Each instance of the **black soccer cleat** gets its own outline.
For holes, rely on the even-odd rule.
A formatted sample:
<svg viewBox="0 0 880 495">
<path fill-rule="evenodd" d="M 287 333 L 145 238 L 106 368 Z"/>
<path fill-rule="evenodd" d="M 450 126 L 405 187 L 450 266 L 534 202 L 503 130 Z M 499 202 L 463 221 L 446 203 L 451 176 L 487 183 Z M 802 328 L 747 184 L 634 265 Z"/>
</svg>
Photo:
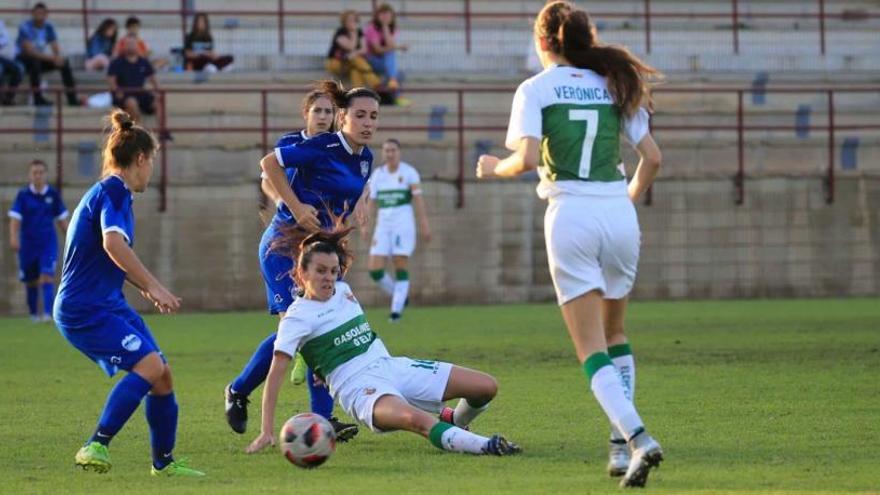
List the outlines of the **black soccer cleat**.
<svg viewBox="0 0 880 495">
<path fill-rule="evenodd" d="M 333 427 L 338 441 L 342 443 L 345 443 L 354 438 L 359 432 L 359 425 L 340 422 L 337 417 L 332 417 L 328 420 Z"/>
<path fill-rule="evenodd" d="M 227 422 L 233 431 L 240 434 L 245 434 L 247 427 L 247 406 L 249 403 L 248 397 L 243 394 L 233 392 L 231 388 L 231 384 L 228 384 L 225 389 L 225 413 Z"/>
<path fill-rule="evenodd" d="M 503 436 L 496 434 L 491 437 L 482 451 L 486 454 L 498 456 L 506 456 L 518 454 L 522 452 L 522 449 L 516 444 L 505 439 Z"/>
</svg>

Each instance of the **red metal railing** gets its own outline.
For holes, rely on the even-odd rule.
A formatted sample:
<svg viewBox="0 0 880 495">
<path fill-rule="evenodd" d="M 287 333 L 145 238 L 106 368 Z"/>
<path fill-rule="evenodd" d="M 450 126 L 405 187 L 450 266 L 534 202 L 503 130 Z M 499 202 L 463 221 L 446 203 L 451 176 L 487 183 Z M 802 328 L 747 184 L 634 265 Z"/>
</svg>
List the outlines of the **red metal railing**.
<svg viewBox="0 0 880 495">
<path fill-rule="evenodd" d="M 827 132 L 828 158 L 824 177 L 825 199 L 828 204 L 834 202 L 835 184 L 835 132 L 840 131 L 880 130 L 880 124 L 839 125 L 835 120 L 835 94 L 870 93 L 880 94 L 880 86 L 870 87 L 850 87 L 833 89 L 814 87 L 782 87 L 758 89 L 734 87 L 695 88 L 691 87 L 660 87 L 654 93 L 707 94 L 719 94 L 736 95 L 736 115 L 731 117 L 729 123 L 716 125 L 680 124 L 651 125 L 652 132 L 659 134 L 672 132 L 713 131 L 735 132 L 737 145 L 737 167 L 733 178 L 736 204 L 744 203 L 746 183 L 745 140 L 746 133 L 753 132 L 806 130 Z M 268 94 L 302 94 L 304 89 L 282 88 L 164 88 L 159 91 L 158 103 L 163 107 L 158 125 L 159 136 L 165 136 L 169 133 L 260 133 L 263 154 L 269 151 L 270 137 L 291 130 L 286 127 L 270 127 L 269 123 Z M 166 95 L 171 94 L 201 94 L 215 93 L 260 95 L 260 127 L 222 127 L 216 128 L 167 126 Z M 745 120 L 744 95 L 756 92 L 775 94 L 825 94 L 827 101 L 828 121 L 826 125 L 746 125 Z M 382 126 L 381 131 L 408 132 L 447 131 L 456 133 L 457 144 L 458 170 L 456 177 L 451 180 L 458 189 L 458 207 L 464 206 L 465 171 L 474 164 L 467 162 L 465 136 L 468 131 L 506 132 L 506 122 L 500 122 L 496 125 L 467 125 L 466 116 L 465 95 L 494 93 L 499 94 L 512 94 L 513 87 L 481 87 L 477 88 L 440 87 L 436 88 L 410 88 L 407 93 L 422 94 L 455 95 L 457 115 L 455 125 L 397 126 Z M 64 133 L 94 134 L 96 129 L 64 126 L 64 108 L 62 104 L 63 88 L 48 89 L 55 94 L 56 103 L 55 135 L 56 139 L 57 185 L 59 189 L 63 186 L 64 166 L 62 150 Z M 167 145 L 163 142 L 160 152 L 160 210 L 165 211 L 168 183 Z M 30 134 L 35 132 L 33 128 L 0 128 L 2 133 Z M 649 193 L 645 200 L 648 205 L 653 197 Z M 107 88 L 90 88 L 93 91 Z"/>
<path fill-rule="evenodd" d="M 278 51 L 283 53 L 285 48 L 285 19 L 299 17 L 313 18 L 318 17 L 337 18 L 339 11 L 301 10 L 292 10 L 285 8 L 285 0 L 277 0 L 275 8 L 262 10 L 236 9 L 187 9 L 185 0 L 180 0 L 180 7 L 175 9 L 124 9 L 88 8 L 88 0 L 82 0 L 82 5 L 79 9 L 67 8 L 52 9 L 50 13 L 81 16 L 84 42 L 88 37 L 90 28 L 88 20 L 89 15 L 162 15 L 180 18 L 182 41 L 188 29 L 187 19 L 197 12 L 203 12 L 209 15 L 251 17 L 276 17 L 278 24 Z M 616 12 L 590 11 L 591 16 L 595 19 L 640 19 L 643 25 L 645 53 L 652 53 L 652 31 L 655 20 L 685 20 L 702 19 L 730 21 L 732 52 L 738 54 L 740 50 L 740 33 L 743 16 L 740 10 L 739 0 L 730 0 L 729 10 L 688 13 L 660 11 L 652 9 L 652 0 L 631 0 L 633 4 L 641 4 L 641 12 Z M 533 19 L 537 12 L 488 12 L 474 11 L 469 0 L 461 0 L 461 11 L 420 11 L 405 9 L 398 12 L 399 16 L 414 18 L 461 19 L 463 24 L 462 30 L 467 54 L 472 52 L 472 24 L 475 19 L 486 20 Z M 816 6 L 815 12 L 799 13 L 779 11 L 749 12 L 747 19 L 765 19 L 816 20 L 820 54 L 826 54 L 826 21 L 830 19 L 846 19 L 854 16 L 863 19 L 880 19 L 880 12 L 859 11 L 855 12 L 843 10 L 830 12 L 826 9 L 825 0 L 813 0 Z M 30 10 L 19 8 L 0 8 L 0 14 L 29 15 Z M 359 12 L 363 16 L 370 16 L 379 0 L 370 0 L 369 5 L 364 0 L 364 8 Z"/>
</svg>

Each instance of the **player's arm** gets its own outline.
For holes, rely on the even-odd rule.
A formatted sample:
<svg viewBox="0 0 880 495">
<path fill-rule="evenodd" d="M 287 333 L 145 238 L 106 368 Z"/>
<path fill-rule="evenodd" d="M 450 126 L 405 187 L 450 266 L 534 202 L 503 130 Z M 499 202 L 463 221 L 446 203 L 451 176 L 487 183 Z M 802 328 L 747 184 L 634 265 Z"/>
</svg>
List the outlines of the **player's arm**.
<svg viewBox="0 0 880 495">
<path fill-rule="evenodd" d="M 66 234 L 68 230 L 69 224 L 69 219 L 67 218 L 61 218 L 55 221 L 57 222 L 59 228 L 63 234 Z"/>
<path fill-rule="evenodd" d="M 260 435 L 246 448 L 246 453 L 255 453 L 270 445 L 275 445 L 274 426 L 274 418 L 277 401 L 281 386 L 291 357 L 284 352 L 276 351 L 274 354 L 268 375 L 264 386 L 262 398 L 262 413 L 261 430 Z"/>
<path fill-rule="evenodd" d="M 261 190 L 273 204 L 277 204 L 280 200 L 280 196 L 269 181 L 263 178 L 261 181 Z"/>
<path fill-rule="evenodd" d="M 356 204 L 353 212 L 359 228 L 363 231 L 369 228 L 369 225 L 371 220 L 371 216 L 369 196 L 369 191 L 368 186 L 363 190 L 361 195 Z"/>
<path fill-rule="evenodd" d="M 492 155 L 480 155 L 477 166 L 477 178 L 483 178 L 497 177 L 504 178 L 513 178 L 533 170 L 537 168 L 539 161 L 539 152 L 540 146 L 539 139 L 535 137 L 522 137 L 516 150 L 506 158 L 502 159 Z"/>
<path fill-rule="evenodd" d="M 261 160 L 260 165 L 266 176 L 267 180 L 277 193 L 281 200 L 286 204 L 293 214 L 297 224 L 309 231 L 316 231 L 320 229 L 320 224 L 317 218 L 317 210 L 312 206 L 301 203 L 294 193 L 288 180 L 284 169 L 278 159 L 275 153 L 269 153 Z"/>
<path fill-rule="evenodd" d="M 18 252 L 20 248 L 20 234 L 21 220 L 15 217 L 10 217 L 9 228 L 9 232 L 10 246 L 13 251 Z"/>
<path fill-rule="evenodd" d="M 125 278 L 147 295 L 149 300 L 163 313 L 170 313 L 179 310 L 181 300 L 164 287 L 146 268 L 128 244 L 124 235 L 113 230 L 103 232 L 103 248 L 114 263 L 127 274 Z"/>
<path fill-rule="evenodd" d="M 637 201 L 646 190 L 651 186 L 659 171 L 662 159 L 662 155 L 658 146 L 650 134 L 646 134 L 644 138 L 635 147 L 640 157 L 640 160 L 635 173 L 628 186 L 628 194 L 632 201 Z"/>
<path fill-rule="evenodd" d="M 424 241 L 428 243 L 431 241 L 432 236 L 427 215 L 426 206 L 422 194 L 421 188 L 419 183 L 411 185 L 411 189 L 413 197 L 413 205 L 419 225 L 419 232 Z"/>
</svg>

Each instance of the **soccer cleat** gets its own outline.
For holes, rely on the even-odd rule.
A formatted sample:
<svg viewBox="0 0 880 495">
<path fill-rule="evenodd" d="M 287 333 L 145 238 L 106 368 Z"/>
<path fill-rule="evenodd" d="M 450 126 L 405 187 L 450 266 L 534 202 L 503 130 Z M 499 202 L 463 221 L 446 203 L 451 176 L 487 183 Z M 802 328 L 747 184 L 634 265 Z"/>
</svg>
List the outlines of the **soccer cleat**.
<svg viewBox="0 0 880 495">
<path fill-rule="evenodd" d="M 391 312 L 389 318 L 389 322 L 392 323 L 396 323 L 400 321 L 401 317 L 401 313 L 393 312 Z"/>
<path fill-rule="evenodd" d="M 249 400 L 245 395 L 233 392 L 230 383 L 225 387 L 225 411 L 227 422 L 234 432 L 241 434 L 245 433 L 247 428 L 247 407 Z"/>
<path fill-rule="evenodd" d="M 75 456 L 75 464 L 87 471 L 90 470 L 100 473 L 105 473 L 109 471 L 111 467 L 108 448 L 104 445 L 98 442 L 93 441 L 85 445 L 79 450 Z"/>
<path fill-rule="evenodd" d="M 457 426 L 454 421 L 454 409 L 447 406 L 444 406 L 440 413 L 438 417 L 440 421 L 446 423 L 451 424 Z M 467 431 L 471 431 L 468 425 L 464 426 L 458 426 Z"/>
<path fill-rule="evenodd" d="M 159 477 L 201 477 L 205 476 L 205 473 L 189 467 L 186 459 L 179 459 L 181 460 L 173 461 L 161 469 L 156 469 L 155 466 L 151 467 L 151 475 Z"/>
<path fill-rule="evenodd" d="M 630 452 L 625 440 L 621 439 L 615 439 L 610 441 L 609 448 L 609 461 L 607 467 L 608 476 L 615 477 L 623 476 L 627 471 L 630 461 Z"/>
<path fill-rule="evenodd" d="M 342 443 L 345 443 L 354 438 L 359 432 L 359 425 L 340 422 L 337 417 L 331 417 L 329 421 L 333 427 L 338 441 Z"/>
<path fill-rule="evenodd" d="M 522 450 L 517 444 L 507 441 L 503 436 L 496 434 L 489 439 L 485 447 L 483 447 L 483 452 L 486 454 L 500 456 L 506 456 L 518 454 L 522 452 Z"/>
<path fill-rule="evenodd" d="M 44 323 L 53 323 L 54 321 L 52 315 L 48 313 L 45 313 L 42 317 L 40 321 Z"/>
<path fill-rule="evenodd" d="M 301 385 L 306 382 L 307 369 L 308 367 L 304 359 L 300 353 L 296 353 L 294 360 L 294 365 L 291 374 L 290 378 L 291 382 L 295 385 Z"/>
<path fill-rule="evenodd" d="M 650 469 L 658 467 L 663 458 L 662 449 L 658 442 L 651 437 L 646 433 L 640 433 L 630 440 L 629 444 L 633 447 L 631 458 L 628 468 L 623 478 L 620 483 L 620 488 L 635 487 L 645 487 Z"/>
</svg>

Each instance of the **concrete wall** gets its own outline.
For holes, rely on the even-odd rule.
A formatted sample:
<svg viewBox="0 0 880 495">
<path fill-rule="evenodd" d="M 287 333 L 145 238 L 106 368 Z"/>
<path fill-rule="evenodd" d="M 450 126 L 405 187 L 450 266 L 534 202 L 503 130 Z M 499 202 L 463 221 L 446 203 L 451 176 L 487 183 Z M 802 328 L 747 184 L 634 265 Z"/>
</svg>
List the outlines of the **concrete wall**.
<svg viewBox="0 0 880 495">
<path fill-rule="evenodd" d="M 880 251 L 880 178 L 846 177 L 837 183 L 837 202 L 826 206 L 819 177 L 809 178 L 765 178 L 748 180 L 745 205 L 734 206 L 732 183 L 726 179 L 663 179 L 655 186 L 653 206 L 639 206 L 643 243 L 639 277 L 634 298 L 694 298 L 879 295 Z M 412 269 L 413 297 L 415 304 L 551 301 L 554 295 L 547 268 L 542 230 L 544 205 L 535 197 L 532 183 L 470 183 L 466 185 L 465 209 L 455 209 L 456 191 L 449 183 L 427 182 L 425 187 L 435 240 L 417 251 Z M 154 189 L 136 199 L 136 249 L 150 269 L 184 299 L 187 310 L 258 309 L 266 303 L 258 270 L 257 249 L 261 229 L 254 183 L 206 186 L 173 186 L 169 192 L 169 211 L 157 214 L 158 194 Z M 0 314 L 24 313 L 23 289 L 16 279 L 16 262 L 4 229 L 0 229 L 0 263 L 4 276 L 0 284 Z M 365 303 L 385 303 L 366 274 L 366 243 L 355 238 L 358 258 L 349 279 Z M 6 211 L 17 189 L 5 185 L 0 188 L 0 208 Z M 71 187 L 64 191 L 69 208 L 74 207 L 84 189 Z"/>
</svg>

